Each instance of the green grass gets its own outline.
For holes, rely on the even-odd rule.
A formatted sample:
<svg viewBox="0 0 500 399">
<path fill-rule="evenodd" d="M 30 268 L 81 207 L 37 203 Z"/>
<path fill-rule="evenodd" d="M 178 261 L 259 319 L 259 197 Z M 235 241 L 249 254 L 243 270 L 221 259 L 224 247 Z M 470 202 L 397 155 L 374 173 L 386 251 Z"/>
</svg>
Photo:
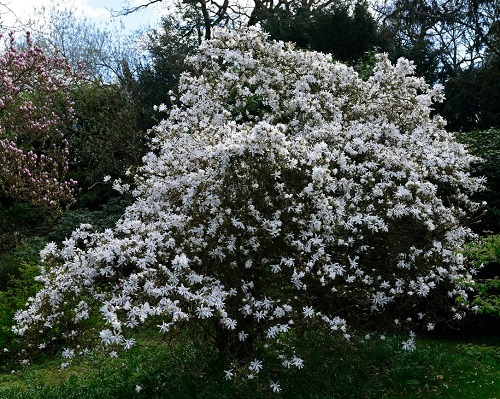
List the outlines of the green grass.
<svg viewBox="0 0 500 399">
<path fill-rule="evenodd" d="M 267 380 L 262 383 L 245 380 L 230 382 L 222 380 L 223 366 L 211 346 L 196 346 L 190 343 L 168 345 L 144 341 L 136 348 L 112 360 L 101 354 L 95 354 L 64 370 L 60 368 L 61 360 L 41 359 L 24 368 L 16 364 L 3 362 L 0 377 L 0 399 L 48 399 L 191 398 L 207 399 L 212 398 L 302 398 L 306 399 L 383 398 L 448 398 L 487 399 L 500 398 L 500 339 L 466 342 L 431 339 L 419 339 L 416 351 L 408 352 L 400 350 L 400 339 L 390 338 L 384 340 L 374 339 L 354 345 L 337 338 L 320 337 L 316 334 L 308 336 L 297 344 L 297 351 L 305 354 L 306 367 L 301 370 L 287 370 L 279 376 L 282 392 L 278 394 L 270 393 Z M 9 365 L 18 370 L 11 374 Z M 142 388 L 139 393 L 135 390 L 138 385 Z"/>
<path fill-rule="evenodd" d="M 450 398 L 487 399 L 500 398 L 500 344 L 498 340 L 489 344 L 452 342 L 443 340 L 426 340 L 420 342 L 416 351 L 402 355 L 398 362 L 389 367 L 384 378 L 387 381 L 385 385 L 392 388 L 388 397 L 423 398 Z"/>
</svg>

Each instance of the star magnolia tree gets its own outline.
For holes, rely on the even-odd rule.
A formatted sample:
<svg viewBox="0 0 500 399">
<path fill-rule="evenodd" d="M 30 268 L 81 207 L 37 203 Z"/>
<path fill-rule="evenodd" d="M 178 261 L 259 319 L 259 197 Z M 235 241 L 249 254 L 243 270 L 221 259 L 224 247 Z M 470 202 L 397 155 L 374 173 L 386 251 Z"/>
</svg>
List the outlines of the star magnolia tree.
<svg viewBox="0 0 500 399">
<path fill-rule="evenodd" d="M 350 326 L 390 308 L 413 304 L 437 291 L 454 296 L 462 293 L 454 281 L 471 278 L 454 254 L 470 233 L 459 223 L 475 206 L 467 196 L 481 187 L 481 180 L 471 177 L 467 170 L 474 158 L 443 129 L 444 121 L 438 116 L 431 116 L 433 99 L 441 99 L 440 89 L 430 89 L 423 80 L 412 76 L 413 65 L 401 58 L 394 67 L 383 54 L 379 56 L 371 78 L 363 82 L 352 68 L 333 62 L 329 55 L 295 50 L 293 45 L 267 41 L 267 35 L 255 27 L 239 31 L 216 30 L 212 39 L 203 43 L 195 55 L 187 60 L 192 72 L 182 75 L 177 106 L 153 130 L 152 148 L 136 176 L 135 200 L 114 228 L 98 233 L 83 224 L 59 249 L 52 243 L 42 253 L 46 266 L 40 278 L 44 285 L 26 309 L 16 313 L 18 335 L 51 334 L 59 324 L 78 332 L 78 326 L 93 313 L 100 313 L 104 324 L 98 335 L 105 345 L 129 347 L 134 344 L 133 331 L 141 325 L 151 325 L 163 334 L 187 323 L 203 323 L 213 331 L 215 346 L 228 358 L 247 360 L 245 372 L 252 377 L 266 367 L 258 355 L 275 349 L 276 359 L 286 367 L 302 367 L 302 359 L 278 345 L 285 332 L 323 327 L 349 337 Z M 236 369 L 226 371 L 229 379 Z"/>
<path fill-rule="evenodd" d="M 27 48 L 23 50 L 16 49 L 14 34 L 10 33 L 8 40 L 8 47 L 0 57 L 0 191 L 3 195 L 19 200 L 26 201 L 42 209 L 58 210 L 62 206 L 73 203 L 73 192 L 76 182 L 64 179 L 68 169 L 68 145 L 64 137 L 64 129 L 74 121 L 72 102 L 69 95 L 68 83 L 74 75 L 64 58 L 46 55 L 40 47 L 34 45 L 27 33 Z"/>
</svg>

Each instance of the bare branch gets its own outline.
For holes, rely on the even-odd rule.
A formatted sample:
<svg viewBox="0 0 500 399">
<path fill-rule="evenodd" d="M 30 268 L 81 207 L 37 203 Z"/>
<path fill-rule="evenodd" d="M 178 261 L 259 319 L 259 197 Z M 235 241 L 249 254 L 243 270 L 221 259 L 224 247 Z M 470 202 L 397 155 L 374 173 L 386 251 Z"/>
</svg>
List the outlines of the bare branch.
<svg viewBox="0 0 500 399">
<path fill-rule="evenodd" d="M 140 10 L 145 9 L 150 6 L 156 3 L 160 3 L 164 0 L 147 0 L 147 2 L 143 4 L 137 5 L 139 6 L 129 7 L 124 8 L 120 11 L 111 11 L 113 17 L 124 16 L 134 13 Z"/>
</svg>

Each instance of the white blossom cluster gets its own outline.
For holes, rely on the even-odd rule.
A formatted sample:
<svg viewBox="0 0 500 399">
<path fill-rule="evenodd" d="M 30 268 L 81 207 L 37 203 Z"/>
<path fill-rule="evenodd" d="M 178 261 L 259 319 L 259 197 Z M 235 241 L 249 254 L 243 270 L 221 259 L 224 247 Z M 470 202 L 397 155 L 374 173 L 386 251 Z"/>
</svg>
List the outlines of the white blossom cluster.
<svg viewBox="0 0 500 399">
<path fill-rule="evenodd" d="M 423 298 L 443 285 L 451 296 L 461 294 L 454 280 L 471 278 L 454 254 L 471 232 L 461 226 L 462 219 L 476 207 L 468 196 L 481 188 L 482 180 L 470 176 L 468 169 L 474 158 L 444 130 L 444 120 L 432 115 L 432 103 L 442 97 L 440 88 L 430 88 L 423 80 L 412 76 L 414 64 L 402 58 L 393 66 L 385 55 L 379 55 L 372 77 L 363 82 L 352 69 L 320 53 L 296 50 L 292 45 L 270 41 L 258 27 L 235 31 L 215 30 L 213 39 L 205 42 L 188 62 L 192 72 L 182 75 L 177 106 L 152 131 L 153 145 L 136 177 L 135 200 L 113 229 L 93 233 L 91 226 L 81 225 L 60 249 L 51 244 L 41 253 L 47 264 L 40 279 L 44 285 L 25 310 L 17 311 L 15 331 L 20 335 L 51 330 L 62 321 L 77 324 L 99 311 L 106 326 L 97 334 L 105 345 L 133 346 L 132 330 L 143 324 L 154 325 L 164 334 L 182 322 L 213 322 L 219 338 L 230 349 L 246 348 L 249 356 L 246 371 L 251 379 L 266 366 L 252 353 L 295 329 L 319 324 L 348 338 L 348 323 L 412 298 Z M 277 357 L 284 367 L 303 367 L 302 358 L 281 351 Z M 233 377 L 233 369 L 226 371 L 226 378 Z"/>
</svg>

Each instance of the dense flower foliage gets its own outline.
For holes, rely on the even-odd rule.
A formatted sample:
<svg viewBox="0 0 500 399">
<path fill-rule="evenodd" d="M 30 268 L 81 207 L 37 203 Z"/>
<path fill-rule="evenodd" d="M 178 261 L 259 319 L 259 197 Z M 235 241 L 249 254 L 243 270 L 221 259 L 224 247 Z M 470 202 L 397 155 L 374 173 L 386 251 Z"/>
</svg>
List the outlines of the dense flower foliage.
<svg viewBox="0 0 500 399">
<path fill-rule="evenodd" d="M 29 202 L 43 209 L 56 209 L 73 201 L 74 181 L 64 179 L 68 169 L 68 145 L 64 137 L 64 128 L 72 123 L 74 113 L 68 87 L 70 77 L 74 76 L 65 59 L 48 55 L 39 47 L 33 44 L 28 33 L 25 50 L 16 48 L 14 33 L 10 33 L 7 48 L 0 57 L 0 190 L 4 195 Z"/>
<path fill-rule="evenodd" d="M 44 287 L 16 317 L 15 331 L 21 335 L 51 331 L 59 322 L 77 331 L 78 323 L 99 311 L 105 324 L 99 334 L 104 345 L 133 346 L 132 330 L 143 324 L 155 325 L 162 334 L 188 322 L 212 323 L 216 345 L 223 355 L 247 360 L 245 371 L 251 379 L 267 367 L 260 352 L 271 347 L 284 367 L 304 367 L 300 356 L 279 345 L 286 333 L 316 325 L 349 336 L 349 325 L 398 303 L 427 296 L 442 286 L 450 296 L 461 294 L 454 281 L 471 277 L 455 254 L 470 232 L 460 222 L 476 206 L 467 197 L 481 187 L 481 179 L 472 178 L 467 171 L 474 158 L 444 130 L 444 120 L 432 115 L 432 101 L 441 97 L 440 88 L 432 89 L 413 75 L 413 64 L 401 58 L 394 66 L 381 54 L 370 78 L 363 82 L 351 68 L 333 61 L 325 54 L 296 50 L 289 44 L 270 42 L 258 27 L 237 31 L 217 30 L 188 61 L 192 71 L 182 76 L 177 104 L 167 117 L 152 130 L 153 144 L 136 176 L 135 199 L 114 229 L 93 233 L 91 226 L 83 225 L 59 249 L 52 243 L 42 253 L 47 266 L 41 277 Z M 226 370 L 226 378 L 233 378 L 237 367 Z M 413 335 L 404 347 L 413 348 Z M 129 188 L 115 183 L 121 191 Z"/>
</svg>

